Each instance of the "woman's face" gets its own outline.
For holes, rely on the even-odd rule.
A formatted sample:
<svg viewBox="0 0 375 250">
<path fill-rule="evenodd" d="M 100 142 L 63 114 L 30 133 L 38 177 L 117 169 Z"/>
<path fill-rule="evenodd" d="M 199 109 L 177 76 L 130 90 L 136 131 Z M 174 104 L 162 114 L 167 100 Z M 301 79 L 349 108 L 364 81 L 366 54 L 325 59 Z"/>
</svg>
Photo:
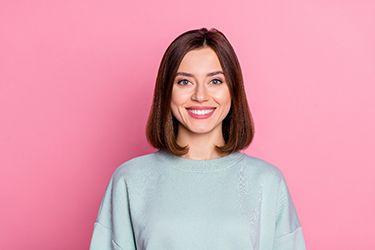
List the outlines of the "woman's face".
<svg viewBox="0 0 375 250">
<path fill-rule="evenodd" d="M 222 122 L 229 112 L 231 105 L 231 99 L 229 89 L 226 81 L 223 72 L 220 62 L 214 50 L 209 47 L 206 47 L 189 51 L 184 57 L 179 66 L 173 85 L 171 101 L 171 109 L 174 116 L 179 122 L 184 127 L 191 132 L 201 134 L 221 131 L 219 132 L 222 137 L 221 128 Z"/>
</svg>

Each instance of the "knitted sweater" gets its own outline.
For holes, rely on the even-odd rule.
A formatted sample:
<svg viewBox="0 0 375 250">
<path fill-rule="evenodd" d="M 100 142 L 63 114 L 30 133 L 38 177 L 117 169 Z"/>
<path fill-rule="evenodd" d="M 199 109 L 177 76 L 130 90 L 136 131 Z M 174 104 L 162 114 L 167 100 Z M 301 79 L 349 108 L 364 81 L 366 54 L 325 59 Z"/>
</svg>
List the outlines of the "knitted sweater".
<svg viewBox="0 0 375 250">
<path fill-rule="evenodd" d="M 91 250 L 236 250 L 305 250 L 304 235 L 284 177 L 280 169 L 265 161 L 238 151 L 220 158 L 205 160 L 196 160 L 179 157 L 162 150 L 134 158 L 123 163 L 114 171 L 105 191 L 94 226 L 90 246 Z"/>
</svg>

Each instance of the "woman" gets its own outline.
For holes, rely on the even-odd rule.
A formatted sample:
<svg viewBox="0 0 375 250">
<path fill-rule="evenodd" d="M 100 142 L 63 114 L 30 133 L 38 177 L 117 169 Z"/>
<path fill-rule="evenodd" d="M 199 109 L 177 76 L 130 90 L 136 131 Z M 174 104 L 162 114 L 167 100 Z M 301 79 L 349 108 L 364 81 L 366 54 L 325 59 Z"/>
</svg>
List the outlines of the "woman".
<svg viewBox="0 0 375 250">
<path fill-rule="evenodd" d="M 91 241 L 90 249 L 145 250 L 230 250 L 305 249 L 304 239 L 300 223 L 282 172 L 275 166 L 265 161 L 240 152 L 251 143 L 254 133 L 254 129 L 245 94 L 240 66 L 235 52 L 223 33 L 215 29 L 208 30 L 204 28 L 185 32 L 176 38 L 167 49 L 162 59 L 157 77 L 153 103 L 147 125 L 147 140 L 159 151 L 131 159 L 117 168 L 110 180 L 100 207 Z"/>
</svg>

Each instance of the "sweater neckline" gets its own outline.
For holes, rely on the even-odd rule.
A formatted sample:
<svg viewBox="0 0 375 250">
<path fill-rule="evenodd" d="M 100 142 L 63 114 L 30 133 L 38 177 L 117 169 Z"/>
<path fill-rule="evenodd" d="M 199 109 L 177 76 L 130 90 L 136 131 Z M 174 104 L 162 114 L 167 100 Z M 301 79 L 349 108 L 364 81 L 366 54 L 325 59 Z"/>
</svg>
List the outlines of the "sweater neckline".
<svg viewBox="0 0 375 250">
<path fill-rule="evenodd" d="M 229 154 L 224 156 L 212 159 L 200 160 L 190 159 L 179 156 L 174 155 L 166 150 L 157 150 L 157 155 L 169 165 L 176 168 L 186 171 L 202 172 L 206 172 L 215 171 L 228 168 L 234 165 L 243 158 L 245 154 L 238 151 Z"/>
</svg>

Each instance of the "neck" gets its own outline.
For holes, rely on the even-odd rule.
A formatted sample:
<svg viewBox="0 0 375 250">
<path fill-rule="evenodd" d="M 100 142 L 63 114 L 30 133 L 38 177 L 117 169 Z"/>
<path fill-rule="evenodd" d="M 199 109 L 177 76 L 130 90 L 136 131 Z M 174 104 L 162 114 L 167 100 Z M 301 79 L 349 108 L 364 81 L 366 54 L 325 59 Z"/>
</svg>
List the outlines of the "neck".
<svg viewBox="0 0 375 250">
<path fill-rule="evenodd" d="M 224 139 L 222 135 L 222 127 L 218 126 L 212 131 L 208 133 L 204 133 L 200 134 L 191 132 L 184 127 L 180 125 L 178 132 L 177 139 L 177 143 L 182 146 L 188 145 L 189 149 L 188 153 L 182 156 L 182 157 L 190 159 L 199 160 L 212 159 L 221 157 L 225 155 L 225 154 L 220 153 L 216 150 L 215 145 L 219 146 L 223 146 L 225 143 Z"/>
</svg>

